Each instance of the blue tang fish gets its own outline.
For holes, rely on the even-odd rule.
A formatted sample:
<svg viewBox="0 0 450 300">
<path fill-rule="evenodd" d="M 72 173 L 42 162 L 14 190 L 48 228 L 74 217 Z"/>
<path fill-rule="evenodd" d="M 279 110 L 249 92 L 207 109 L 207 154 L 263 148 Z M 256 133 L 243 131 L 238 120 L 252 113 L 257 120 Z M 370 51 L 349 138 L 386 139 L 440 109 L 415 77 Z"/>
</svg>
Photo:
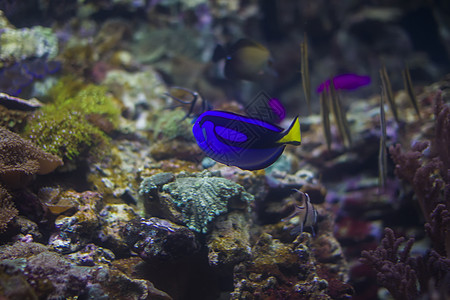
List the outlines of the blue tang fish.
<svg viewBox="0 0 450 300">
<path fill-rule="evenodd" d="M 225 111 L 210 110 L 205 112 L 198 117 L 193 127 L 193 134 L 199 146 L 208 156 L 216 161 L 229 165 L 236 166 L 242 169 L 249 170 L 254 170 L 266 168 L 277 160 L 284 150 L 286 144 L 300 145 L 301 141 L 300 124 L 297 116 L 288 129 L 284 130 L 280 127 L 271 123 L 257 119 Z"/>
</svg>

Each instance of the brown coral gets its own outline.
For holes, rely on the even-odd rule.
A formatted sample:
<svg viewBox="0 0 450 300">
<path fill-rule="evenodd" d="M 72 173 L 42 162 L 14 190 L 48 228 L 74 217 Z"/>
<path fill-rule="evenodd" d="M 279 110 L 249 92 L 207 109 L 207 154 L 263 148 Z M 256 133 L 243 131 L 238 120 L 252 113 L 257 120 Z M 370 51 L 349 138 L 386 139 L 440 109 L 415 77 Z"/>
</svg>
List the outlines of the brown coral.
<svg viewBox="0 0 450 300">
<path fill-rule="evenodd" d="M 20 137 L 19 135 L 12 132 L 3 127 L 0 127 L 0 180 L 6 184 L 6 185 L 14 188 L 22 185 L 30 179 L 30 175 L 37 174 L 41 175 L 50 173 L 63 164 L 62 160 L 57 156 L 47 153 L 36 146 L 32 143 Z"/>
<path fill-rule="evenodd" d="M 8 192 L 5 188 L 0 185 L 0 232 L 4 231 L 6 228 L 8 224 L 18 213 L 17 209 L 14 206 L 11 195 Z"/>
</svg>

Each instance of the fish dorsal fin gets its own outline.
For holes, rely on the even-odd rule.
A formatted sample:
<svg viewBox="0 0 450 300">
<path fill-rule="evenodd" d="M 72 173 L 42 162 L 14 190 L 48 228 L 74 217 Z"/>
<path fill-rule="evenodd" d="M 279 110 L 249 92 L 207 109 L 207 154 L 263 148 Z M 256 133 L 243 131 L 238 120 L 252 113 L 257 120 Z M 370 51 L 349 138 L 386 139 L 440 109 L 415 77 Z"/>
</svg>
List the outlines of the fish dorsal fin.
<svg viewBox="0 0 450 300">
<path fill-rule="evenodd" d="M 290 126 L 282 135 L 283 135 L 276 143 L 285 144 L 300 145 L 301 143 L 301 137 L 300 124 L 297 116 Z"/>
</svg>

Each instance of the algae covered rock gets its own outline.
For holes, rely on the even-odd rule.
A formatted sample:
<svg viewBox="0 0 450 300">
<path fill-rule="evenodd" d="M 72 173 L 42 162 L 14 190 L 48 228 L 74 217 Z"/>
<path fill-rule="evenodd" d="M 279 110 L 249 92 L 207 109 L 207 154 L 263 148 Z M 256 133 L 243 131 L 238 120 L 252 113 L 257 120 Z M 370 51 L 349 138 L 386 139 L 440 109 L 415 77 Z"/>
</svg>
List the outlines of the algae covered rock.
<svg viewBox="0 0 450 300">
<path fill-rule="evenodd" d="M 123 234 L 126 242 L 132 250 L 136 253 L 143 259 L 147 261 L 158 260 L 174 260 L 191 255 L 199 250 L 200 246 L 193 232 L 183 226 L 178 225 L 167 220 L 152 217 L 148 219 L 136 219 L 126 224 L 123 230 Z"/>
<path fill-rule="evenodd" d="M 52 30 L 53 29 L 40 26 L 35 26 L 31 28 L 13 29 L 15 28 L 3 28 L 0 38 L 0 67 L 4 66 L 7 63 L 17 62 L 25 59 L 37 57 L 46 57 L 49 59 L 54 58 L 58 52 L 58 41 L 56 36 Z"/>
<path fill-rule="evenodd" d="M 68 77 L 61 80 L 52 90 L 54 98 L 53 102 L 47 105 L 37 113 L 33 115 L 26 127 L 24 134 L 30 137 L 33 142 L 40 146 L 46 151 L 68 160 L 74 160 L 83 154 L 85 155 L 90 154 L 99 156 L 102 151 L 99 148 L 108 144 L 109 140 L 108 134 L 117 127 L 118 122 L 120 115 L 120 110 L 117 106 L 113 97 L 108 94 L 104 88 L 93 85 L 86 85 L 72 78 Z"/>
<path fill-rule="evenodd" d="M 243 187 L 236 183 L 227 179 L 216 176 L 209 172 L 205 171 L 204 172 L 193 174 L 183 173 L 178 176 L 175 181 L 167 184 L 163 186 L 162 190 L 169 194 L 174 203 L 181 212 L 184 221 L 189 228 L 197 232 L 206 233 L 208 230 L 208 224 L 219 215 L 227 212 L 229 208 L 236 209 L 247 209 L 249 203 L 255 200 L 253 196 L 245 191 Z"/>
<path fill-rule="evenodd" d="M 228 266 L 231 267 L 241 262 L 251 258 L 250 234 L 249 230 L 250 226 L 248 215 L 240 211 L 233 211 L 233 212 L 218 217 L 215 223 L 215 227 L 207 243 L 208 251 L 208 261 L 211 266 L 220 267 Z"/>
<path fill-rule="evenodd" d="M 150 121 L 153 134 L 155 140 L 151 147 L 151 156 L 158 160 L 169 159 L 174 157 L 185 160 L 199 162 L 204 156 L 195 141 L 192 131 L 192 123 L 187 119 L 185 119 L 186 113 L 179 109 L 174 110 L 167 110 L 159 112 L 153 116 L 154 120 Z"/>
<path fill-rule="evenodd" d="M 102 198 L 100 194 L 94 192 L 88 191 L 81 193 L 71 192 L 67 192 L 67 197 L 71 196 L 75 200 L 79 202 L 78 211 L 74 214 L 70 216 L 60 216 L 55 220 L 55 224 L 57 231 L 50 236 L 48 244 L 56 251 L 60 253 L 71 253 L 79 250 L 90 242 L 93 238 L 101 225 L 101 221 L 98 214 L 102 205 Z"/>
</svg>

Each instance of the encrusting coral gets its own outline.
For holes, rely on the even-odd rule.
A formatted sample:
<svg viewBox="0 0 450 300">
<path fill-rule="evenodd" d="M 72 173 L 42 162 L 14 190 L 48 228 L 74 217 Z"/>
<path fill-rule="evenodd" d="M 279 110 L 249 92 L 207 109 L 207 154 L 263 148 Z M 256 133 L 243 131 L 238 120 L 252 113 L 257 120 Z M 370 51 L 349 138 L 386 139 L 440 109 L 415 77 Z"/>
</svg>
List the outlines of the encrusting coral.
<svg viewBox="0 0 450 300">
<path fill-rule="evenodd" d="M 37 174 L 41 175 L 50 173 L 63 164 L 62 160 L 57 156 L 46 152 L 36 146 L 31 142 L 24 139 L 18 135 L 0 126 L 0 180 L 10 187 L 17 187 L 25 183 L 29 179 L 30 175 Z"/>
<path fill-rule="evenodd" d="M 246 208 L 249 202 L 253 201 L 254 197 L 245 191 L 243 187 L 230 180 L 221 177 L 213 176 L 209 171 L 196 174 L 180 174 L 174 182 L 163 185 L 162 190 L 170 195 L 176 206 L 180 209 L 187 227 L 195 231 L 205 233 L 208 231 L 208 224 L 217 216 L 227 211 L 229 207 Z"/>
</svg>

